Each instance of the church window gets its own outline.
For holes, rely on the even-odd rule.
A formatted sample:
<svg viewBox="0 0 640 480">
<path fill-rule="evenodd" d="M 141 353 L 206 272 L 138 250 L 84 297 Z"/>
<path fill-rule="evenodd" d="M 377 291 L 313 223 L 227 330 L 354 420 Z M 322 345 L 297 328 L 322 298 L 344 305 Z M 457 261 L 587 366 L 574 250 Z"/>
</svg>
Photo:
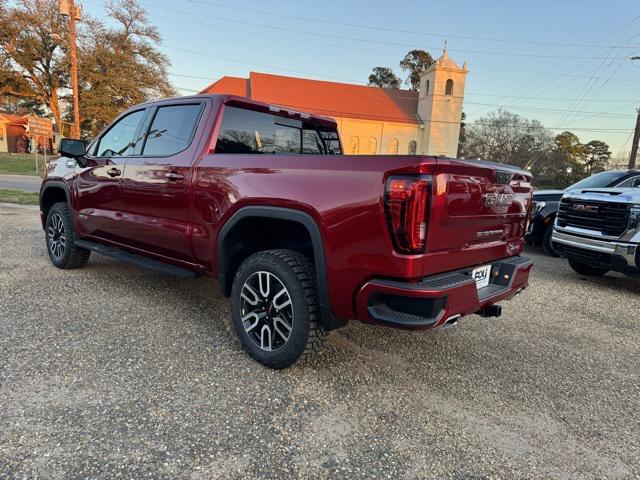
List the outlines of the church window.
<svg viewBox="0 0 640 480">
<path fill-rule="evenodd" d="M 370 137 L 368 141 L 367 153 L 370 154 L 375 155 L 377 152 L 377 139 L 374 137 Z"/>
<path fill-rule="evenodd" d="M 353 154 L 357 154 L 359 150 L 359 140 L 358 136 L 354 136 L 351 138 L 350 149 L 350 153 Z"/>
<path fill-rule="evenodd" d="M 426 80 L 422 87 L 421 95 L 422 97 L 427 96 L 428 96 L 429 92 L 430 85 L 430 81 L 428 80 Z"/>
<path fill-rule="evenodd" d="M 394 138 L 390 143 L 390 154 L 392 154 L 397 155 L 399 150 L 399 143 L 398 139 Z"/>
<path fill-rule="evenodd" d="M 413 140 L 409 142 L 408 153 L 410 155 L 415 155 L 417 151 L 417 142 L 414 140 Z"/>
<path fill-rule="evenodd" d="M 450 96 L 453 95 L 454 85 L 454 83 L 452 79 L 448 79 L 446 83 L 446 85 L 445 94 Z"/>
</svg>

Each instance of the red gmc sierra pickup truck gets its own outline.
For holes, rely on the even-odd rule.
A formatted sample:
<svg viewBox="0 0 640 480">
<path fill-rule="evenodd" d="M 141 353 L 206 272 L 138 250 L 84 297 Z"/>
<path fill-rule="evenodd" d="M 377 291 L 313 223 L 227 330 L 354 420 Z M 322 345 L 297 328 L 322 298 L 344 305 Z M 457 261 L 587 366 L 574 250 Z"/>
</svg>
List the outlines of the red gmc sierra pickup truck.
<svg viewBox="0 0 640 480">
<path fill-rule="evenodd" d="M 231 298 L 233 324 L 245 349 L 254 359 L 272 368 L 285 368 L 320 348 L 328 332 L 354 319 L 373 324 L 410 329 L 424 329 L 453 325 L 463 315 L 500 316 L 500 301 L 512 298 L 527 286 L 532 261 L 521 255 L 532 195 L 530 173 L 502 164 L 426 156 L 343 156 L 335 120 L 226 95 L 201 95 L 150 102 L 128 109 L 88 145 L 79 140 L 63 139 L 60 149 L 61 157 L 50 165 L 40 193 L 40 213 L 50 260 L 61 269 L 83 267 L 92 251 L 176 276 L 216 275 L 223 293 Z"/>
</svg>

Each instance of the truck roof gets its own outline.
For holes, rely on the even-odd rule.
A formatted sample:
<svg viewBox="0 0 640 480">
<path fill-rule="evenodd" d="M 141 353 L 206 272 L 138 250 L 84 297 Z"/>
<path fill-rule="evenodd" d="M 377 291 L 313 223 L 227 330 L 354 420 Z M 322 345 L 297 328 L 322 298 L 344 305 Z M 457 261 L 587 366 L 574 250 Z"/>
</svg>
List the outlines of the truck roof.
<svg viewBox="0 0 640 480">
<path fill-rule="evenodd" d="M 324 125 L 328 127 L 337 128 L 337 123 L 334 118 L 313 114 L 283 106 L 257 101 L 240 96 L 225 94 L 196 94 L 194 95 L 165 98 L 142 103 L 142 105 L 151 105 L 166 102 L 184 101 L 186 100 L 208 98 L 220 99 L 224 105 L 231 105 L 272 114 L 289 117 Z"/>
</svg>

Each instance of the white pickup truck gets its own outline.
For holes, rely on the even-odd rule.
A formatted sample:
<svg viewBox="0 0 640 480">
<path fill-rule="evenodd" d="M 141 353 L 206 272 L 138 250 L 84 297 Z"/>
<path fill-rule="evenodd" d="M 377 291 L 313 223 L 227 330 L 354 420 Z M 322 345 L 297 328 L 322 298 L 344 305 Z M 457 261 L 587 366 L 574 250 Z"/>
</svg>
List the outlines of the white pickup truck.
<svg viewBox="0 0 640 480">
<path fill-rule="evenodd" d="M 612 270 L 632 276 L 640 276 L 640 180 L 627 188 L 587 188 L 572 190 L 565 193 L 560 202 L 551 243 L 559 254 L 567 258 L 571 267 L 579 274 L 593 276 L 601 276 Z"/>
</svg>

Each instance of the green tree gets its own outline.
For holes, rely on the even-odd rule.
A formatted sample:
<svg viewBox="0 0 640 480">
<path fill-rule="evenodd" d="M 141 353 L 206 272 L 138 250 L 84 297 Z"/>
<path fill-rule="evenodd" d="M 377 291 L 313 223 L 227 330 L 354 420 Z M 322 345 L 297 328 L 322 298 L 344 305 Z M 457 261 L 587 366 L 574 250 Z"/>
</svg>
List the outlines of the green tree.
<svg viewBox="0 0 640 480">
<path fill-rule="evenodd" d="M 565 164 L 572 169 L 569 179 L 570 183 L 572 179 L 581 178 L 585 177 L 585 167 L 587 156 L 587 147 L 579 141 L 579 137 L 571 132 L 566 131 L 557 135 L 554 140 L 555 148 L 556 150 L 565 156 Z"/>
<path fill-rule="evenodd" d="M 80 110 L 82 114 L 82 129 L 85 135 L 94 136 L 120 112 L 132 105 L 156 98 L 176 95 L 168 80 L 167 68 L 170 64 L 168 58 L 157 50 L 161 39 L 156 27 L 149 24 L 145 11 L 133 0 L 121 0 L 107 4 L 107 10 L 115 25 L 109 28 L 93 20 L 85 30 L 87 34 L 79 55 Z"/>
<path fill-rule="evenodd" d="M 557 149 L 565 153 L 574 161 L 578 163 L 582 163 L 586 160 L 587 150 L 586 146 L 580 142 L 579 137 L 571 132 L 567 131 L 559 134 L 555 137 L 554 142 Z"/>
<path fill-rule="evenodd" d="M 612 154 L 607 143 L 597 140 L 591 140 L 586 146 L 586 156 L 585 169 L 588 176 L 605 170 L 611 159 Z"/>
<path fill-rule="evenodd" d="M 414 91 L 418 91 L 420 84 L 420 75 L 423 70 L 433 63 L 433 59 L 430 53 L 419 49 L 414 49 L 407 53 L 400 63 L 400 67 L 405 71 L 409 71 L 409 75 L 405 81 L 406 84 L 410 85 L 410 89 Z"/>
<path fill-rule="evenodd" d="M 368 79 L 369 85 L 383 88 L 394 89 L 399 89 L 401 83 L 401 79 L 394 74 L 391 68 L 385 67 L 374 67 Z"/>
<path fill-rule="evenodd" d="M 59 2 L 55 0 L 22 0 L 9 7 L 4 1 L 0 9 L 0 93 L 31 101 L 48 109 L 59 125 L 62 115 L 62 110 L 59 97 L 59 90 L 66 87 L 68 82 L 68 65 L 66 53 L 60 45 L 68 45 L 68 29 L 66 23 L 59 13 Z"/>
<path fill-rule="evenodd" d="M 162 96 L 173 95 L 174 91 L 168 80 L 168 59 L 158 51 L 160 37 L 156 28 L 149 24 L 144 10 L 133 0 L 121 0 L 107 4 L 107 12 L 112 19 L 108 26 L 86 14 L 78 24 L 78 50 L 81 124 L 83 136 L 93 135 L 122 110 L 134 104 Z M 69 57 L 67 47 L 69 43 L 68 19 L 59 14 L 59 0 L 16 0 L 9 5 L 5 0 L 0 0 L 0 94 L 16 97 L 22 106 L 30 106 L 35 110 L 43 107 L 60 126 L 63 118 L 70 119 L 72 102 L 69 81 Z"/>
</svg>

